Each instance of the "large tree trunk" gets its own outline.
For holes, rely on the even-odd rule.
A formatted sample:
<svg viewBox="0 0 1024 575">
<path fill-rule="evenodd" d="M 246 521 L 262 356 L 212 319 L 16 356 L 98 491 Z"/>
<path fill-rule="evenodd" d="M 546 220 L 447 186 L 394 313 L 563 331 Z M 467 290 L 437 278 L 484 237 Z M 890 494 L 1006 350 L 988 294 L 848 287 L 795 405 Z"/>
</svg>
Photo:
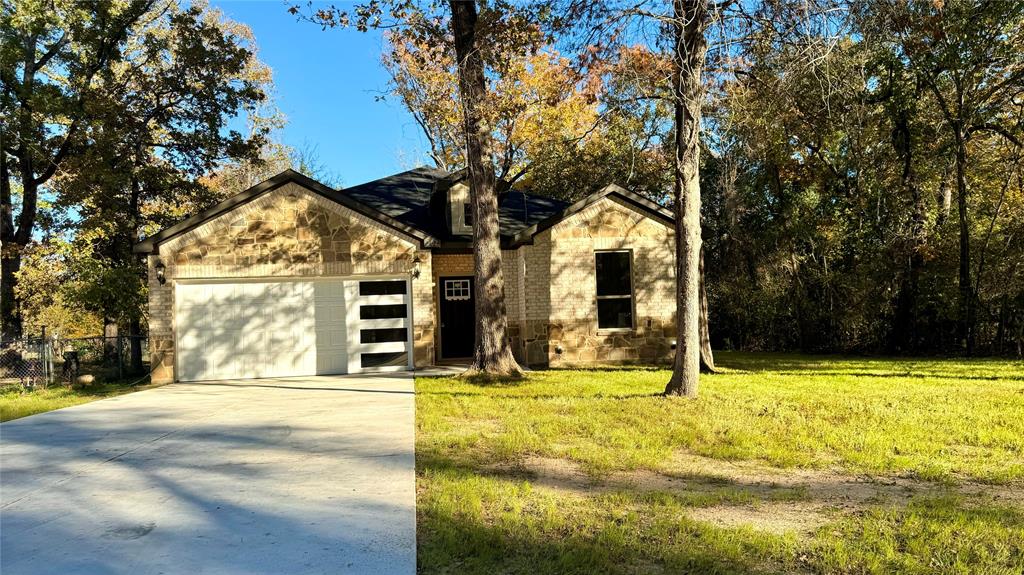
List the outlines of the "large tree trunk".
<svg viewBox="0 0 1024 575">
<path fill-rule="evenodd" d="M 2 310 L 0 314 L 1 330 L 4 337 L 20 337 L 23 331 L 22 320 L 15 295 L 17 280 L 17 273 L 20 269 L 24 251 L 30 240 L 35 221 L 37 188 L 31 176 L 23 179 L 23 190 L 21 211 L 18 217 L 18 225 L 16 229 L 8 217 L 13 211 L 9 182 L 5 175 L 3 189 L 2 255 L 2 263 Z M 22 162 L 23 166 L 31 168 L 31 162 Z"/>
<path fill-rule="evenodd" d="M 104 317 L 103 338 L 102 342 L 104 363 L 108 366 L 119 366 L 121 350 L 118 345 L 118 340 L 119 328 L 115 319 L 108 317 Z"/>
<path fill-rule="evenodd" d="M 960 338 L 964 345 L 966 353 L 970 356 L 974 351 L 975 304 L 970 275 L 970 236 L 967 209 L 967 193 L 966 170 L 967 154 L 965 137 L 962 128 L 957 126 L 955 137 L 956 143 L 955 160 L 959 230 L 959 296 Z"/>
<path fill-rule="evenodd" d="M 701 244 L 699 162 L 700 158 L 699 139 L 703 95 L 702 74 L 707 46 L 704 34 L 708 19 L 707 0 L 674 0 L 674 41 L 673 60 L 675 123 L 674 194 L 677 283 L 676 322 L 677 349 L 672 375 L 665 389 L 665 395 L 696 397 L 698 392 L 701 348 L 700 325 L 700 274 L 699 265 Z"/>
<path fill-rule="evenodd" d="M 135 153 L 135 160 L 132 170 L 129 207 L 131 220 L 128 241 L 128 246 L 132 246 L 139 242 L 139 232 L 141 215 L 140 210 L 141 184 L 137 175 L 142 154 L 137 146 Z M 141 328 L 140 316 L 136 315 L 129 319 L 130 374 L 137 375 L 143 372 Z M 132 266 L 139 270 L 144 282 L 146 275 L 145 255 L 137 255 L 129 251 L 127 265 Z"/>
<path fill-rule="evenodd" d="M 0 335 L 3 339 L 20 337 L 22 328 L 16 304 L 14 287 L 21 260 L 21 248 L 15 242 L 12 198 L 5 147 L 7 143 L 5 133 L 0 129 L 0 202 L 2 202 L 2 214 L 0 214 L 0 262 L 1 269 L 0 274 Z"/>
<path fill-rule="evenodd" d="M 133 318 L 129 321 L 130 351 L 130 374 L 137 375 L 143 373 L 143 356 L 141 332 L 141 321 L 137 318 Z"/>
<path fill-rule="evenodd" d="M 0 265 L 2 269 L 0 300 L 2 300 L 2 331 L 0 331 L 4 340 L 17 338 L 22 335 L 22 323 L 16 302 L 14 289 L 17 273 L 20 269 L 21 259 L 21 250 L 19 246 L 4 240 L 2 250 L 2 261 Z"/>
<path fill-rule="evenodd" d="M 708 312 L 708 303 L 705 278 L 704 252 L 701 248 L 699 258 L 699 279 L 700 313 L 700 368 L 702 372 L 714 373 L 716 370 L 710 339 Z"/>
<path fill-rule="evenodd" d="M 33 136 L 33 107 L 28 94 L 33 88 L 36 69 L 36 53 L 37 39 L 35 35 L 24 38 L 21 87 L 22 93 L 18 94 L 19 103 L 17 131 L 15 139 L 17 143 L 15 156 L 18 160 L 18 165 L 22 187 L 21 208 L 15 228 L 7 162 L 8 134 L 0 135 L 0 152 L 3 156 L 2 167 L 3 195 L 2 266 L 2 290 L 3 300 L 0 304 L 0 330 L 4 337 L 21 337 L 23 328 L 22 320 L 15 296 L 17 280 L 17 273 L 20 269 L 23 253 L 31 238 L 36 218 L 39 180 L 36 179 L 32 148 L 28 143 Z"/>
<path fill-rule="evenodd" d="M 901 186 L 905 195 L 910 198 L 913 208 L 913 215 L 906 269 L 901 285 L 894 318 L 892 347 L 894 351 L 905 353 L 916 349 L 918 340 L 917 313 L 917 301 L 919 293 L 919 277 L 924 264 L 923 250 L 927 241 L 926 206 L 918 184 L 913 164 L 913 140 L 908 111 L 902 110 L 895 119 L 896 129 L 894 140 L 896 151 L 902 162 Z"/>
<path fill-rule="evenodd" d="M 949 184 L 949 168 L 948 164 L 944 169 L 936 197 L 936 201 L 938 206 L 935 226 L 937 229 L 942 227 L 949 215 L 951 208 L 952 199 L 951 194 L 951 190 Z"/>
<path fill-rule="evenodd" d="M 467 163 L 472 201 L 476 322 L 473 364 L 467 373 L 493 375 L 521 375 L 521 370 L 513 356 L 509 342 L 499 235 L 498 208 L 493 165 L 490 155 L 490 131 L 483 118 L 482 108 L 486 97 L 486 86 L 483 57 L 477 45 L 477 11 L 475 1 L 450 0 L 452 15 L 452 27 L 458 64 L 460 93 L 464 119 Z"/>
</svg>

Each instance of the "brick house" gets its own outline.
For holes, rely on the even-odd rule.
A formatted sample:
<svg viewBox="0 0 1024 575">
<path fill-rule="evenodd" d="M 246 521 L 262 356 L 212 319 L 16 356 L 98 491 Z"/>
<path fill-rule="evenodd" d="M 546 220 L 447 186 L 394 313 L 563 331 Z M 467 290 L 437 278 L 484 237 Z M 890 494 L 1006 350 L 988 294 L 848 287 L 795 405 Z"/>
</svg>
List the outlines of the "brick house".
<svg viewBox="0 0 1024 575">
<path fill-rule="evenodd" d="M 135 245 L 135 250 L 149 255 L 149 330 L 154 382 L 323 374 L 408 369 L 471 356 L 474 335 L 472 227 L 468 188 L 462 176 L 430 168 L 419 168 L 343 190 L 335 190 L 289 169 Z M 610 186 L 574 204 L 514 191 L 500 194 L 499 211 L 507 312 L 514 352 L 520 362 L 533 366 L 668 360 L 672 354 L 675 277 L 672 214 L 662 207 L 617 186 Z"/>
</svg>

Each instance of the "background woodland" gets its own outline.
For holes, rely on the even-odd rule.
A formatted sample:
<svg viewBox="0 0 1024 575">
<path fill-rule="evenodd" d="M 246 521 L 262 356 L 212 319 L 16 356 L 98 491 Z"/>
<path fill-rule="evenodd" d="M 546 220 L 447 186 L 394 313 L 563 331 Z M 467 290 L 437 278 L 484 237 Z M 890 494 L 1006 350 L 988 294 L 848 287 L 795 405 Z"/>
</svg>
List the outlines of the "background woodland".
<svg viewBox="0 0 1024 575">
<path fill-rule="evenodd" d="M 715 349 L 861 353 L 1021 355 L 1024 350 L 1024 124 L 1024 4 L 1013 2 L 872 2 L 833 3 L 826 19 L 807 20 L 791 2 L 740 3 L 739 17 L 719 20 L 710 30 L 701 148 L 701 207 L 710 333 Z M 200 3 L 152 0 L 111 3 L 3 2 L 0 17 L 0 183 L 3 187 L 3 336 L 49 332 L 71 337 L 114 330 L 145 331 L 145 263 L 130 251 L 133 242 L 290 166 L 331 185 L 338 182 L 311 150 L 290 150 L 277 136 L 287 121 L 274 107 L 272 72 L 258 57 L 257 41 L 245 26 Z M 671 59 L 658 18 L 624 28 L 615 42 L 598 42 L 567 18 L 578 5 L 547 2 L 516 14 L 531 19 L 513 39 L 488 36 L 486 120 L 492 131 L 492 162 L 503 185 L 572 201 L 614 182 L 667 205 L 671 198 L 673 139 Z M 424 8 L 417 24 L 387 31 L 382 63 L 392 78 L 386 97 L 403 103 L 424 133 L 430 162 L 452 171 L 465 165 L 456 55 L 443 17 Z M 282 8 L 282 25 L 311 26 L 292 17 Z"/>
</svg>

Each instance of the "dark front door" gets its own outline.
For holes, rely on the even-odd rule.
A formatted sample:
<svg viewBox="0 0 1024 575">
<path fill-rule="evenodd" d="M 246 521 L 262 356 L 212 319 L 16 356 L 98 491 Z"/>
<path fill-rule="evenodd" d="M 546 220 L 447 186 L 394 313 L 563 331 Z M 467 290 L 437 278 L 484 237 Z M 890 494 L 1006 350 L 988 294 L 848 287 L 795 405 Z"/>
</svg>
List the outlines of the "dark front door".
<svg viewBox="0 0 1024 575">
<path fill-rule="evenodd" d="M 475 328 L 475 319 L 473 281 L 473 277 L 441 277 L 439 282 L 441 333 L 441 359 L 472 357 L 473 351 Z"/>
</svg>

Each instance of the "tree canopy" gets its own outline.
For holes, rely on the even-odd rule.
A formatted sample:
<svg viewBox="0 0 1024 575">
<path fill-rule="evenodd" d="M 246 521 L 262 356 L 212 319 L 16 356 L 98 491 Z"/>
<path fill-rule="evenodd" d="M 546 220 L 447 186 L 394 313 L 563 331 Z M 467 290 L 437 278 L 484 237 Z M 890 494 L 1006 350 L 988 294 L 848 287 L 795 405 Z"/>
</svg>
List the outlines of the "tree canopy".
<svg viewBox="0 0 1024 575">
<path fill-rule="evenodd" d="M 716 348 L 903 353 L 1024 353 L 1024 6 L 1015 2 L 818 0 L 814 2 L 708 2 L 710 20 L 698 135 L 701 214 L 711 341 Z M 271 71 L 260 60 L 251 31 L 201 3 L 156 0 L 92 3 L 3 1 L 0 16 L 0 183 L 2 194 L 4 336 L 18 333 L 20 316 L 33 331 L 41 324 L 66 326 L 65 333 L 83 333 L 104 320 L 129 325 L 144 319 L 143 267 L 129 251 L 133 241 L 291 165 L 338 183 L 309 150 L 296 152 L 274 139 L 286 120 L 273 108 Z M 571 200 L 614 182 L 671 207 L 674 200 L 673 2 L 478 1 L 475 38 L 484 72 L 478 124 L 487 136 L 482 158 L 500 184 Z M 320 24 L 387 29 L 381 60 L 392 81 L 381 89 L 408 109 L 429 143 L 428 157 L 438 166 L 452 171 L 469 165 L 459 67 L 448 2 L 368 1 L 354 9 L 292 8 Z M 810 18 L 810 6 L 826 17 Z"/>
</svg>

